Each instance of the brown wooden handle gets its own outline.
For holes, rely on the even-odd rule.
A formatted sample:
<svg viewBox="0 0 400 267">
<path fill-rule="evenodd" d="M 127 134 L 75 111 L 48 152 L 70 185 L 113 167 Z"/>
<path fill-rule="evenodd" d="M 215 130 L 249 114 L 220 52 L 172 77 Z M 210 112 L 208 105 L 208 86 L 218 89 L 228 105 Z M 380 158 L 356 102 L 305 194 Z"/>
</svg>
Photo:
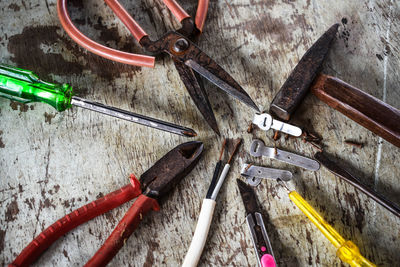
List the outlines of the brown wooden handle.
<svg viewBox="0 0 400 267">
<path fill-rule="evenodd" d="M 328 75 L 320 74 L 315 80 L 311 88 L 312 93 L 327 104 L 376 134 L 380 136 L 396 146 L 400 148 L 400 111 L 397 109 L 370 95 L 348 84 L 337 78 Z"/>
</svg>

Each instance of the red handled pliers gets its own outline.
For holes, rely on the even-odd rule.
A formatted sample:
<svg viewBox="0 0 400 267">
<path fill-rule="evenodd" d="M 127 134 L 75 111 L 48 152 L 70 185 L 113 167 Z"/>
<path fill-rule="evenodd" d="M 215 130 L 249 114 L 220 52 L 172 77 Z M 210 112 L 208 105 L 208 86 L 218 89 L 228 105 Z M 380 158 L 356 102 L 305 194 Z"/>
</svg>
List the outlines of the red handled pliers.
<svg viewBox="0 0 400 267">
<path fill-rule="evenodd" d="M 208 8 L 208 0 L 199 0 L 196 14 L 195 23 L 193 23 L 192 19 L 179 5 L 175 0 L 163 0 L 169 9 L 173 14 L 182 24 L 182 28 L 177 31 L 170 31 L 158 40 L 152 41 L 147 34 L 128 13 L 120 4 L 117 0 L 104 0 L 125 25 L 143 48 L 147 51 L 155 55 L 162 53 L 168 53 L 173 60 L 183 82 L 197 107 L 214 131 L 219 134 L 217 123 L 206 93 L 200 79 L 196 76 L 195 72 L 207 79 L 227 93 L 243 102 L 258 111 L 259 109 L 242 87 L 222 68 L 212 59 L 197 47 L 192 41 L 202 30 L 205 20 Z M 88 38 L 79 31 L 73 24 L 68 14 L 66 4 L 67 0 L 58 0 L 57 8 L 59 17 L 62 25 L 71 38 L 83 47 L 96 54 L 109 59 L 127 64 L 140 66 L 153 67 L 155 58 L 151 56 L 134 54 L 124 52 L 112 49 L 99 44 Z"/>
<path fill-rule="evenodd" d="M 137 227 L 145 214 L 151 210 L 159 210 L 158 199 L 164 195 L 192 170 L 199 160 L 203 150 L 203 143 L 196 141 L 182 144 L 171 150 L 142 175 L 139 182 L 134 175 L 131 175 L 131 183 L 107 195 L 72 212 L 56 222 L 46 229 L 33 240 L 17 257 L 9 266 L 28 266 L 37 260 L 44 251 L 60 237 L 78 226 L 110 210 L 115 208 L 132 199 L 138 197 L 103 245 L 87 263 L 86 266 L 105 266 L 118 252 L 125 242 Z"/>
</svg>

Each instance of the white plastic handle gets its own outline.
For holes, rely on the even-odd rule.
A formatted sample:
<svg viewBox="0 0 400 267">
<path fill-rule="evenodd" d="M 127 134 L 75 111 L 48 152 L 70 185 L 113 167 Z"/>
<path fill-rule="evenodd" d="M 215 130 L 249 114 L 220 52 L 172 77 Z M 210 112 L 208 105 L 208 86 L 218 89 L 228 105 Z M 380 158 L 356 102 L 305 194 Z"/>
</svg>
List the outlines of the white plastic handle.
<svg viewBox="0 0 400 267">
<path fill-rule="evenodd" d="M 226 163 L 228 164 L 225 164 L 224 168 L 219 178 L 216 186 L 212 194 L 211 199 L 215 200 L 224 181 L 230 168 L 230 164 Z"/>
<path fill-rule="evenodd" d="M 183 262 L 182 267 L 196 267 L 201 256 L 207 237 L 212 220 L 213 215 L 216 203 L 216 201 L 209 199 L 204 199 L 202 205 L 199 217 L 191 244 Z"/>
</svg>

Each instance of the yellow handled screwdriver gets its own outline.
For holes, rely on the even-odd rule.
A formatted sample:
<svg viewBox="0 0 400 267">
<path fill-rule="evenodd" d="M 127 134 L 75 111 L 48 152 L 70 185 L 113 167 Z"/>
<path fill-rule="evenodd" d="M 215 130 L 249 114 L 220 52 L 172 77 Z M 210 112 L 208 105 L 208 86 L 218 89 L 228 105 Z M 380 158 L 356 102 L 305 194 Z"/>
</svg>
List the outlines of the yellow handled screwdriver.
<svg viewBox="0 0 400 267">
<path fill-rule="evenodd" d="M 294 190 L 290 190 L 282 180 L 278 179 L 279 182 L 288 192 L 289 197 L 294 203 L 327 238 L 334 246 L 338 249 L 336 254 L 342 261 L 347 263 L 351 266 L 356 267 L 370 267 L 377 266 L 365 258 L 361 255 L 359 249 L 352 241 L 346 240 L 331 226 L 326 222 L 322 216 L 318 213 Z"/>
</svg>

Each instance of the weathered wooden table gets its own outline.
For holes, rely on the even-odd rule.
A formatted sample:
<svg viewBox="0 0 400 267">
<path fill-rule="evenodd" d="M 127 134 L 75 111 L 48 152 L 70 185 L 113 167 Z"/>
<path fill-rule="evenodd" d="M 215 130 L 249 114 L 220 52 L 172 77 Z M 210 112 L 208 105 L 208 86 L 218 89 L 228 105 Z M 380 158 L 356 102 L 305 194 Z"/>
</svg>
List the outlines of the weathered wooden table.
<svg viewBox="0 0 400 267">
<path fill-rule="evenodd" d="M 2 62 L 33 70 L 44 79 L 73 84 L 79 96 L 195 128 L 206 149 L 204 156 L 194 171 L 182 181 L 162 205 L 162 210 L 147 217 L 112 262 L 112 266 L 179 266 L 190 243 L 203 199 L 207 190 L 222 139 L 215 136 L 194 106 L 169 57 L 158 58 L 155 69 L 132 67 L 114 63 L 89 53 L 75 44 L 61 28 L 57 17 L 55 0 L 0 1 L 0 53 Z M 139 175 L 169 150 L 188 139 L 76 108 L 60 114 L 45 104 L 24 105 L 0 98 L 0 129 L 0 265 L 7 265 L 40 232 L 63 215 L 127 183 L 130 172 Z M 325 0 L 315 1 L 216 0 L 211 2 L 205 30 L 198 45 L 234 76 L 260 107 L 267 109 L 273 97 L 305 51 L 332 23 L 341 22 L 340 33 L 324 65 L 324 72 L 335 75 L 400 109 L 400 80 L 400 10 L 399 1 L 372 0 L 368 1 Z M 213 223 L 201 261 L 201 266 L 256 266 L 256 260 L 245 221 L 244 208 L 236 186 L 240 165 L 245 162 L 285 168 L 295 172 L 294 187 L 346 238 L 357 244 L 364 256 L 381 266 L 396 266 L 400 260 L 400 220 L 322 168 L 317 172 L 306 171 L 268 160 L 252 158 L 247 152 L 252 139 L 257 137 L 272 145 L 271 135 L 258 131 L 248 135 L 246 131 L 254 112 L 244 105 L 206 84 L 223 137 L 244 137 L 244 145 L 219 196 Z M 296 115 L 294 123 L 323 136 L 327 151 L 353 166 L 364 182 L 370 185 L 396 203 L 400 203 L 400 150 L 381 139 L 309 95 Z M 263 181 L 256 189 L 267 220 L 267 226 L 279 266 L 341 265 L 334 248 L 291 202 L 282 188 L 272 181 Z M 79 266 L 88 260 L 101 245 L 130 205 L 125 205 L 74 230 L 55 243 L 38 261 L 37 266 Z M 92 38 L 109 46 L 132 52 L 141 52 L 140 48 L 102 0 L 70 1 L 69 9 L 77 26 Z M 160 0 L 120 1 L 152 36 L 161 36 L 165 31 L 179 26 Z M 310 156 L 317 151 L 299 139 L 282 140 L 278 147 Z M 343 142 L 348 139 L 366 143 L 362 149 L 347 145 Z M 197 1 L 180 1 L 193 15 Z"/>
</svg>

